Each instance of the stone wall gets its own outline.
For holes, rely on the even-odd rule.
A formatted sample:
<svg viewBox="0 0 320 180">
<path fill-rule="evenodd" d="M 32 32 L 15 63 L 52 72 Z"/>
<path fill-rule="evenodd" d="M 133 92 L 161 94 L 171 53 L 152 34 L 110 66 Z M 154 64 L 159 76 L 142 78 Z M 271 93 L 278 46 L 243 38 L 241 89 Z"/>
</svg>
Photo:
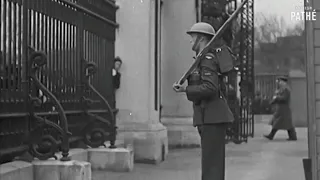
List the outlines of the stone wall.
<svg viewBox="0 0 320 180">
<path fill-rule="evenodd" d="M 159 101 L 155 100 L 160 97 L 156 92 L 157 88 L 156 83 L 160 78 L 156 74 L 157 59 L 160 55 L 155 56 L 156 49 L 155 45 L 156 41 L 155 36 L 155 13 L 158 12 L 155 8 L 155 2 L 160 2 L 153 0 L 117 0 L 116 3 L 119 7 L 116 18 L 120 26 L 116 33 L 115 54 L 121 58 L 123 62 L 121 70 L 122 74 L 120 88 L 116 94 L 117 107 L 119 111 L 117 115 L 117 125 L 119 128 L 117 138 L 133 145 L 136 161 L 157 163 L 163 161 L 167 153 L 167 133 L 166 129 L 160 122 L 160 110 L 155 107 L 159 105 Z"/>
<path fill-rule="evenodd" d="M 307 87 L 306 74 L 303 72 L 299 70 L 289 71 L 290 80 L 291 94 L 291 100 L 290 104 L 292 112 L 293 124 L 294 122 L 295 127 L 307 127 L 308 125 L 308 121 L 307 123 L 308 118 L 307 113 Z"/>
<path fill-rule="evenodd" d="M 319 157 L 320 149 L 320 11 L 319 13 L 320 7 L 320 1 L 316 0 L 312 1 L 314 2 L 313 7 L 318 10 L 317 15 L 317 21 L 314 22 L 314 66 L 315 86 L 315 111 L 315 115 L 317 127 L 317 152 L 318 156 L 317 158 L 318 166 L 317 164 L 318 169 L 318 173 L 320 170 L 320 155 Z M 319 172 L 318 175 L 318 180 L 320 178 L 320 174 Z"/>
<path fill-rule="evenodd" d="M 317 14 L 316 21 L 308 21 L 306 27 L 307 49 L 307 71 L 308 99 L 309 131 L 309 153 L 312 159 L 313 175 L 313 180 L 317 180 L 320 179 L 319 173 L 320 169 L 320 155 L 319 157 L 320 149 L 320 11 L 319 13 L 320 7 L 320 1 L 316 0 L 310 0 L 305 2 L 307 6 L 317 10 Z"/>
<path fill-rule="evenodd" d="M 187 100 L 185 93 L 175 93 L 172 88 L 172 84 L 180 78 L 186 70 L 190 67 L 194 60 L 193 57 L 194 55 L 191 49 L 190 38 L 186 33 L 189 29 L 197 20 L 197 7 L 194 0 L 164 0 L 162 10 L 163 14 L 162 23 L 162 35 L 161 68 L 161 102 L 162 106 L 161 117 L 161 122 L 167 127 L 168 133 L 169 146 L 173 147 L 188 146 L 198 146 L 200 139 L 197 130 L 192 125 L 192 119 L 193 111 L 191 102 Z"/>
</svg>

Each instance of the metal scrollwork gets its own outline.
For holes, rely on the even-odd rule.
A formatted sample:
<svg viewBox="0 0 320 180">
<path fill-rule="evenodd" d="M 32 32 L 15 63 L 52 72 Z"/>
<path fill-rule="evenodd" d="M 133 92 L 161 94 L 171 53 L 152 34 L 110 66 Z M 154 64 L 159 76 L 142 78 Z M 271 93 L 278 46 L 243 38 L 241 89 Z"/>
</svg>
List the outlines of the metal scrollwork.
<svg viewBox="0 0 320 180">
<path fill-rule="evenodd" d="M 49 135 L 44 135 L 35 141 L 35 143 L 32 143 L 30 147 L 30 154 L 31 154 L 41 160 L 46 160 L 53 157 L 53 158 L 57 160 L 58 159 L 55 153 L 58 149 L 58 143 L 56 139 L 53 136 Z"/>
<path fill-rule="evenodd" d="M 30 143 L 30 148 L 29 152 L 35 157 L 36 157 L 41 160 L 45 160 L 53 157 L 53 158 L 57 159 L 58 158 L 54 155 L 58 150 L 59 145 L 61 145 L 62 139 L 63 129 L 58 125 L 50 121 L 45 118 L 38 116 L 35 113 L 31 114 L 36 123 L 36 127 L 32 130 L 32 143 Z M 58 133 L 53 133 L 42 135 L 44 136 L 40 136 L 38 135 L 42 133 L 43 129 L 47 129 L 48 127 L 53 130 L 57 132 Z M 57 137 L 52 136 L 55 134 L 59 134 L 58 135 Z"/>
<path fill-rule="evenodd" d="M 107 134 L 110 138 L 111 136 L 110 148 L 116 148 L 115 143 L 116 129 L 115 122 L 115 118 L 111 107 L 107 100 L 92 86 L 89 79 L 97 72 L 97 68 L 96 64 L 92 62 L 88 62 L 84 60 L 85 66 L 86 77 L 84 82 L 87 89 L 88 90 L 98 96 L 105 106 L 108 111 L 109 116 L 110 120 L 109 121 L 106 119 L 98 115 L 94 114 L 91 113 L 86 110 L 86 114 L 90 117 L 91 120 L 84 129 L 84 139 L 85 143 L 91 147 L 95 147 L 104 146 L 104 141 L 105 143 L 106 139 Z M 89 107 L 95 102 L 89 98 L 83 97 L 83 102 L 85 103 L 86 107 Z M 95 125 L 97 121 L 106 125 L 111 131 L 110 133 L 105 131 L 104 128 Z"/>
<path fill-rule="evenodd" d="M 40 81 L 37 76 L 40 68 L 47 64 L 47 56 L 43 52 L 39 52 L 34 50 L 30 48 L 31 52 L 29 56 L 29 74 L 30 82 L 32 82 L 33 86 L 42 91 L 54 104 L 57 110 L 59 119 L 59 125 L 44 118 L 36 115 L 33 111 L 30 113 L 30 117 L 36 122 L 36 126 L 31 133 L 32 139 L 30 143 L 30 153 L 34 156 L 42 160 L 48 159 L 53 157 L 57 159 L 55 155 L 59 148 L 60 148 L 62 152 L 62 156 L 61 160 L 66 161 L 70 160 L 69 155 L 69 137 L 71 134 L 68 130 L 68 124 L 66 115 L 62 106 L 57 99 Z M 30 95 L 29 97 L 32 107 L 37 107 L 41 106 L 42 102 L 40 98 L 34 97 Z M 40 135 L 44 128 L 44 127 L 48 127 L 52 129 L 56 132 L 57 137 L 53 137 L 52 133 L 48 134 Z"/>
</svg>

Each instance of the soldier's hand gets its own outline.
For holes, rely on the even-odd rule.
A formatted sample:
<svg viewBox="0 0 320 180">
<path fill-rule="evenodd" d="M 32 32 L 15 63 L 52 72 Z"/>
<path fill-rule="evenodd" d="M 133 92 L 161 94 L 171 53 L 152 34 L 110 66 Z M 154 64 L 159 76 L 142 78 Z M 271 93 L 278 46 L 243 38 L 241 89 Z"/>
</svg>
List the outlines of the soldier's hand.
<svg viewBox="0 0 320 180">
<path fill-rule="evenodd" d="M 179 83 L 174 83 L 173 86 L 173 90 L 176 92 L 185 92 L 186 91 L 186 87 L 183 85 L 177 84 Z"/>
</svg>

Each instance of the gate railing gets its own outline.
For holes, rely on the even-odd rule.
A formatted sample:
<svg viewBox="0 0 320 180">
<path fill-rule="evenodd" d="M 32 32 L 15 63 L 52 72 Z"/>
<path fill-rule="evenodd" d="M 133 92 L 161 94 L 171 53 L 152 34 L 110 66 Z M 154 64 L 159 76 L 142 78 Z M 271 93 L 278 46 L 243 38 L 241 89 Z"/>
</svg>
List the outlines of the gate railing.
<svg viewBox="0 0 320 180">
<path fill-rule="evenodd" d="M 50 158 L 55 157 L 55 152 L 57 152 L 60 146 L 62 153 L 62 160 L 68 160 L 69 145 L 68 138 L 71 134 L 68 130 L 68 124 L 66 115 L 64 110 L 62 106 L 59 101 L 54 94 L 52 94 L 48 88 L 42 84 L 37 75 L 40 73 L 40 68 L 47 64 L 47 58 L 45 54 L 40 52 L 37 52 L 30 48 L 31 53 L 29 55 L 28 65 L 29 77 L 29 82 L 31 86 L 43 93 L 44 96 L 51 100 L 52 100 L 53 106 L 57 108 L 58 117 L 57 115 L 58 122 L 54 122 L 50 121 L 44 117 L 36 114 L 36 108 L 40 108 L 43 103 L 40 98 L 36 96 L 35 92 L 31 92 L 29 96 L 28 107 L 29 105 L 29 119 L 31 120 L 31 124 L 28 137 L 30 146 L 29 152 L 34 156 L 42 160 Z M 41 136 L 41 134 L 46 127 L 50 128 L 52 130 L 56 131 L 56 133 L 49 133 Z"/>
<path fill-rule="evenodd" d="M 258 93 L 262 96 L 266 96 L 266 97 L 271 99 L 274 94 L 274 93 L 277 88 L 276 79 L 280 76 L 287 76 L 287 73 L 256 73 L 255 76 L 255 82 L 256 92 L 260 92 Z"/>
<path fill-rule="evenodd" d="M 0 13 L 0 104 L 0 163 L 8 162 L 26 152 L 39 159 L 55 158 L 55 152 L 62 151 L 62 160 L 68 160 L 69 147 L 78 147 L 79 143 L 83 142 L 90 147 L 104 146 L 105 141 L 110 141 L 110 148 L 115 148 L 116 130 L 114 112 L 115 107 L 111 107 L 108 102 L 113 101 L 113 92 L 111 72 L 113 64 L 114 52 L 115 30 L 118 26 L 115 22 L 115 14 L 117 7 L 113 1 L 102 0 L 1 0 Z"/>
<path fill-rule="evenodd" d="M 238 17 L 234 22 L 234 24 L 230 26 L 222 36 L 222 38 L 226 44 L 231 48 L 237 57 L 238 72 L 229 76 L 228 79 L 226 91 L 228 92 L 228 102 L 230 107 L 234 114 L 235 120 L 233 124 L 227 131 L 227 135 L 226 139 L 234 142 L 235 143 L 247 142 L 248 137 L 254 137 L 254 116 L 252 112 L 252 102 L 254 95 L 254 58 L 253 52 L 254 46 L 253 29 L 254 25 L 253 22 L 254 18 L 253 7 L 253 0 L 248 0 Z M 226 11 L 229 13 L 233 12 L 242 1 L 231 0 L 227 1 L 202 0 L 202 21 L 208 22 L 210 24 L 217 30 L 228 17 Z M 240 94 L 237 98 L 237 92 L 240 91 Z"/>
</svg>

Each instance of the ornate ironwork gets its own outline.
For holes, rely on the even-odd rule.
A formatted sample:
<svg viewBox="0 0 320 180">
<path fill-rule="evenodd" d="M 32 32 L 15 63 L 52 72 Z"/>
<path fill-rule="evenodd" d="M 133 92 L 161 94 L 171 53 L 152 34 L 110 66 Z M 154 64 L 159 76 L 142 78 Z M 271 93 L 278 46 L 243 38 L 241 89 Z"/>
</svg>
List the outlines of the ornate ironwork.
<svg viewBox="0 0 320 180">
<path fill-rule="evenodd" d="M 91 106 L 89 101 L 82 99 L 85 90 L 83 81 L 87 78 L 82 73 L 83 68 L 81 60 L 84 58 L 99 64 L 98 71 L 92 84 L 107 100 L 111 101 L 113 94 L 111 67 L 113 63 L 114 53 L 115 30 L 118 25 L 116 21 L 116 13 L 117 7 L 114 2 L 102 0 L 85 0 L 77 1 L 61 0 L 57 1 L 47 0 L 36 1 L 30 0 L 1 0 L 1 6 L 0 10 L 2 15 L 1 27 L 6 27 L 0 37 L 0 152 L 0 163 L 9 162 L 27 152 L 40 159 L 53 158 L 56 151 L 62 151 L 62 160 L 68 160 L 68 153 L 69 147 L 80 148 L 84 137 L 83 130 L 86 125 L 87 139 L 95 143 L 104 134 L 106 140 L 116 139 L 112 123 L 114 118 L 105 118 L 106 114 L 105 105 L 92 101 Z M 83 108 L 84 102 L 89 103 L 90 108 L 84 113 Z M 30 46 L 45 53 L 35 52 Z M 100 116 L 105 117 L 100 123 Z M 109 125 L 103 122 L 108 119 Z M 87 121 L 89 116 L 91 120 Z M 88 98 L 96 99 L 89 96 Z M 68 133 L 68 129 L 72 134 Z"/>
<path fill-rule="evenodd" d="M 254 48 L 254 21 L 253 4 L 254 0 L 249 0 L 243 11 L 241 15 L 241 27 L 240 34 L 241 32 L 240 41 L 240 69 L 241 75 L 240 73 L 241 78 L 240 87 L 241 96 L 240 107 L 240 113 L 242 125 L 241 125 L 244 130 L 240 135 L 247 141 L 247 137 L 251 136 L 252 138 L 254 135 L 254 115 L 252 109 L 252 104 L 254 97 Z"/>
<path fill-rule="evenodd" d="M 96 90 L 90 82 L 90 78 L 97 72 L 97 67 L 95 63 L 93 62 L 88 62 L 84 59 L 83 61 L 85 65 L 85 81 L 84 81 L 87 92 L 91 92 L 98 96 L 106 108 L 109 116 L 110 120 L 108 120 L 103 117 L 96 114 L 94 114 L 88 111 L 91 105 L 92 105 L 96 102 L 90 98 L 84 97 L 83 96 L 83 100 L 86 106 L 85 112 L 90 118 L 90 120 L 84 129 L 84 142 L 91 147 L 95 147 L 104 146 L 105 141 L 110 138 L 110 148 L 116 148 L 115 144 L 116 134 L 116 130 L 114 112 L 113 112 L 111 107 L 107 100 Z M 101 128 L 97 122 L 100 123 L 104 124 L 106 126 L 105 128 Z M 109 131 L 104 130 L 108 128 Z"/>
<path fill-rule="evenodd" d="M 227 95 L 229 105 L 235 117 L 235 122 L 227 129 L 227 140 L 230 140 L 237 144 L 248 141 L 248 136 L 253 136 L 253 115 L 251 111 L 251 104 L 254 90 L 253 89 L 253 39 L 253 0 L 249 0 L 239 16 L 223 35 L 222 38 L 225 44 L 231 47 L 236 59 L 235 64 L 238 72 L 231 74 L 227 77 L 225 82 L 226 86 L 225 91 Z M 217 30 L 228 18 L 229 14 L 233 12 L 237 7 L 237 0 L 202 0 L 202 21 L 210 23 Z M 237 97 L 237 91 L 240 90 L 240 97 Z M 242 22 L 238 22 L 239 19 Z M 240 78 L 240 84 L 238 81 Z"/>
<path fill-rule="evenodd" d="M 66 161 L 70 160 L 69 156 L 69 137 L 71 134 L 68 130 L 68 124 L 66 115 L 62 106 L 58 100 L 40 81 L 37 76 L 40 70 L 47 62 L 47 56 L 43 52 L 35 51 L 30 47 L 29 64 L 29 78 L 32 85 L 43 92 L 53 103 L 57 109 L 59 120 L 59 125 L 52 122 L 43 117 L 39 116 L 33 111 L 30 112 L 30 116 L 35 122 L 36 126 L 32 129 L 31 134 L 30 148 L 29 150 L 32 155 L 42 160 L 48 159 L 52 157 L 57 158 L 55 154 L 60 146 L 62 152 L 62 156 L 61 160 Z M 30 106 L 37 107 L 41 106 L 42 102 L 39 98 L 34 96 L 30 95 Z M 54 137 L 54 133 L 48 134 L 43 135 L 45 136 L 39 136 L 46 126 L 54 129 L 58 134 L 58 138 Z"/>
</svg>

